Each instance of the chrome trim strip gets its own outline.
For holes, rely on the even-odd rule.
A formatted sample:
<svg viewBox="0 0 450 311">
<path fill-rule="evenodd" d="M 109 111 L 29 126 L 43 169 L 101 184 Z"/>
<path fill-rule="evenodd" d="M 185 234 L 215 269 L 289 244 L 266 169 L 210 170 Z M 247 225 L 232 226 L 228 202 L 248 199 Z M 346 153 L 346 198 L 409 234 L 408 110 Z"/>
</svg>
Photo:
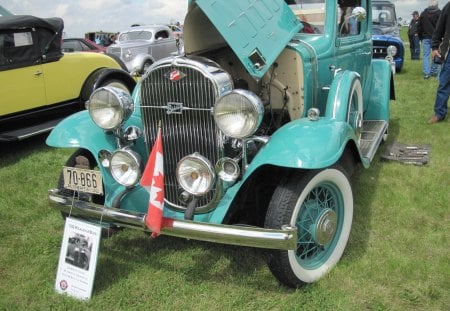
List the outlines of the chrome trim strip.
<svg viewBox="0 0 450 311">
<path fill-rule="evenodd" d="M 297 229 L 294 227 L 284 226 L 279 230 L 256 227 L 202 223 L 184 220 L 173 220 L 172 227 L 165 227 L 161 229 L 162 234 L 190 239 L 233 245 L 271 249 L 290 250 L 295 250 L 297 242 Z M 75 199 L 60 194 L 57 189 L 49 189 L 49 200 L 58 209 L 64 213 L 96 220 L 99 221 L 111 222 L 120 226 L 149 231 L 145 226 L 145 220 L 146 214 L 138 212 L 128 211 L 112 208 L 105 208 L 101 205 Z"/>
</svg>

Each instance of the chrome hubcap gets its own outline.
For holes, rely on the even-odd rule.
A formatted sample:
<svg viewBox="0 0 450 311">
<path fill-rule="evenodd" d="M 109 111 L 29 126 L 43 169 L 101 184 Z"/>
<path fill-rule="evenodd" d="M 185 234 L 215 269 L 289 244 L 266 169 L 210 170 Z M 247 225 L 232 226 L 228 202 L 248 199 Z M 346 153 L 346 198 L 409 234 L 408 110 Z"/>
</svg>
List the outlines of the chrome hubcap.
<svg viewBox="0 0 450 311">
<path fill-rule="evenodd" d="M 321 246 L 325 245 L 331 241 L 336 231 L 337 227 L 337 218 L 336 213 L 332 210 L 327 208 L 322 211 L 318 217 L 314 225 L 313 236 L 314 234 L 314 241 Z"/>
</svg>

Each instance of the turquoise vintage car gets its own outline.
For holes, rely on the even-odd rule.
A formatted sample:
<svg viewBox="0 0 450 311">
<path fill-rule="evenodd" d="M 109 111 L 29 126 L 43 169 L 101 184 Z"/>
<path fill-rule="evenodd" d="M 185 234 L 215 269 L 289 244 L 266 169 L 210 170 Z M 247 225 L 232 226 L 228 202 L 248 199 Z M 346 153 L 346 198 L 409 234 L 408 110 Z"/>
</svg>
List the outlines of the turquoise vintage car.
<svg viewBox="0 0 450 311">
<path fill-rule="evenodd" d="M 146 222 L 155 220 L 147 213 L 149 205 L 163 207 L 161 234 L 191 239 L 269 249 L 269 268 L 280 282 L 290 287 L 296 287 L 319 280 L 338 262 L 344 251 L 352 227 L 353 195 L 350 177 L 358 163 L 367 168 L 388 131 L 390 99 L 394 98 L 393 77 L 388 61 L 372 58 L 371 29 L 371 0 L 324 0 L 296 1 L 262 0 L 243 1 L 233 0 L 190 0 L 184 25 L 185 55 L 166 58 L 154 63 L 139 81 L 131 97 L 119 89 L 104 87 L 94 92 L 87 104 L 87 110 L 67 118 L 52 131 L 47 140 L 49 146 L 76 149 L 64 167 L 57 189 L 49 190 L 49 198 L 63 214 L 121 227 L 131 227 L 149 232 Z M 155 172 L 152 183 L 140 181 L 150 154 L 154 155 L 149 170 Z"/>
</svg>

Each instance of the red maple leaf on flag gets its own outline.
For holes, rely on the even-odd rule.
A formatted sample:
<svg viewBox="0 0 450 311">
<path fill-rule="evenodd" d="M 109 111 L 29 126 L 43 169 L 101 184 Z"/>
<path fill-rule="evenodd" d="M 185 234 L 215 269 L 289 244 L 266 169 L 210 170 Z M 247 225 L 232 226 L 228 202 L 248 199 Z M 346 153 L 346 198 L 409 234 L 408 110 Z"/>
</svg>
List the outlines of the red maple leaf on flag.
<svg viewBox="0 0 450 311">
<path fill-rule="evenodd" d="M 149 193 L 148 213 L 145 219 L 145 224 L 151 229 L 153 238 L 159 236 L 162 225 L 163 219 L 164 195 L 164 183 L 163 160 L 162 132 L 159 126 L 157 137 L 146 166 L 140 183 Z"/>
</svg>

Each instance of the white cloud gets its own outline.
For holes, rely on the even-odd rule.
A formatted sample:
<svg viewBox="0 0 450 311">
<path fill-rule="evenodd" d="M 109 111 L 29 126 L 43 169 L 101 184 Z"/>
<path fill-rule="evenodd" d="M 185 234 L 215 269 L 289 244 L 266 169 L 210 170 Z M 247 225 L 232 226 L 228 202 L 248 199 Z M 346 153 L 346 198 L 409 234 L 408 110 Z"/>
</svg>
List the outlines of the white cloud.
<svg viewBox="0 0 450 311">
<path fill-rule="evenodd" d="M 97 31 L 101 30 L 115 32 L 123 30 L 127 28 L 132 24 L 137 23 L 149 24 L 156 23 L 168 23 L 171 21 L 183 21 L 187 8 L 187 0 L 172 0 L 168 1 L 154 0 L 57 0 L 53 1 L 43 0 L 0 0 L 0 4 L 11 11 L 16 14 L 27 14 L 42 17 L 60 17 L 64 20 L 66 36 L 75 37 L 83 36 L 87 32 Z"/>
</svg>

